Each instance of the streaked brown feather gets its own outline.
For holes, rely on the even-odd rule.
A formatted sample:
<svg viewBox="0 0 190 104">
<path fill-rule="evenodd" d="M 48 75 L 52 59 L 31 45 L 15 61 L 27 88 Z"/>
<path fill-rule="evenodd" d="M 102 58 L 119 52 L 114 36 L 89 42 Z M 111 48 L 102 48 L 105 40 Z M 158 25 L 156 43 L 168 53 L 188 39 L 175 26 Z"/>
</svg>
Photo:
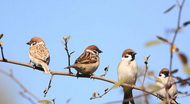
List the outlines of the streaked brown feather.
<svg viewBox="0 0 190 104">
<path fill-rule="evenodd" d="M 44 44 L 37 44 L 39 45 L 35 45 L 31 47 L 30 48 L 29 54 L 35 58 L 36 58 L 43 61 L 48 64 L 49 64 L 49 59 L 50 57 L 48 49 Z"/>
<path fill-rule="evenodd" d="M 84 52 L 81 56 L 80 55 L 78 59 L 77 57 L 77 61 L 76 59 L 75 64 L 83 64 L 92 63 L 96 63 L 98 61 L 97 56 L 99 56 L 90 52 L 86 52 L 88 51 Z"/>
</svg>

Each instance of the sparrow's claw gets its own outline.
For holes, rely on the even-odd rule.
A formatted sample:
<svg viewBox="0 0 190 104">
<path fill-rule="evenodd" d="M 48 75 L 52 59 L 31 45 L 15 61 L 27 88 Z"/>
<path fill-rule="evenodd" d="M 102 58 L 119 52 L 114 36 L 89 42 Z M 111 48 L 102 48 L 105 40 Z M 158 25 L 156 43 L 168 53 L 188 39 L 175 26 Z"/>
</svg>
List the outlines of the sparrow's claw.
<svg viewBox="0 0 190 104">
<path fill-rule="evenodd" d="M 33 67 L 34 70 L 38 68 L 38 66 L 37 66 L 34 64 L 33 63 L 34 69 Z"/>
</svg>

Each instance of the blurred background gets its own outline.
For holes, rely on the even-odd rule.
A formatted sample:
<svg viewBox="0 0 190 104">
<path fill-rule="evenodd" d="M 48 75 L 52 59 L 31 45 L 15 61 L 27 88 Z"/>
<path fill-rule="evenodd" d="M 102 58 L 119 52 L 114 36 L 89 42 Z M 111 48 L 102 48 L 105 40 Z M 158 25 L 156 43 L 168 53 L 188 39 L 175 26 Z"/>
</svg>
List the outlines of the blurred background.
<svg viewBox="0 0 190 104">
<path fill-rule="evenodd" d="M 68 70 L 62 68 L 67 67 L 67 54 L 61 41 L 63 41 L 63 36 L 67 37 L 67 36 L 71 35 L 68 46 L 70 52 L 75 51 L 75 52 L 71 57 L 71 63 L 73 63 L 78 56 L 81 55 L 85 48 L 90 45 L 97 45 L 103 52 L 100 56 L 100 65 L 98 69 L 94 74 L 96 75 L 100 75 L 104 74 L 104 68 L 109 65 L 108 73 L 105 77 L 110 79 L 117 80 L 117 66 L 121 59 L 121 56 L 124 50 L 131 47 L 137 53 L 136 60 L 140 68 L 144 66 L 144 57 L 151 55 L 149 59 L 149 71 L 154 71 L 156 76 L 162 68 L 169 68 L 170 57 L 169 46 L 168 44 L 162 44 L 151 47 L 145 47 L 145 43 L 152 40 L 157 40 L 156 35 L 166 38 L 170 41 L 173 39 L 174 33 L 169 30 L 176 29 L 179 8 L 177 6 L 165 15 L 164 12 L 166 10 L 174 4 L 176 4 L 176 0 L 169 0 L 165 1 L 157 0 L 143 0 L 139 1 L 119 0 L 116 1 L 112 0 L 58 0 L 54 1 L 46 0 L 0 0 L 0 16 L 0 33 L 4 34 L 3 39 L 2 37 L 5 58 L 21 62 L 28 63 L 30 58 L 28 54 L 29 46 L 25 44 L 33 37 L 37 36 L 42 38 L 45 42 L 50 52 L 51 60 L 49 66 L 50 70 L 68 72 Z M 43 72 L 26 67 L 7 63 L 0 62 L 0 68 L 8 72 L 11 68 L 13 70 L 13 74 L 25 87 L 42 100 L 50 100 L 55 98 L 55 104 L 64 104 L 69 99 L 71 99 L 69 104 L 103 104 L 109 102 L 123 100 L 122 86 L 114 89 L 101 98 L 90 100 L 93 92 L 98 92 L 102 94 L 106 88 L 110 88 L 113 84 L 98 80 L 65 76 L 54 76 L 51 87 L 46 97 L 44 97 L 44 90 L 48 85 L 51 75 L 45 75 Z M 0 104 L 30 104 L 30 102 L 18 93 L 23 90 L 10 78 L 1 73 L 0 74 L 0 93 Z M 190 26 L 187 26 L 180 31 L 175 42 L 181 52 L 185 54 L 189 59 L 190 45 Z M 188 76 L 184 71 L 181 62 L 174 52 L 173 63 L 173 69 L 180 69 L 174 76 L 179 76 L 182 78 L 187 78 Z M 189 12 L 190 8 L 190 1 L 186 0 L 182 12 L 181 21 L 180 25 L 189 20 L 190 16 Z M 156 104 L 162 101 L 151 95 L 148 98 L 150 104 Z M 177 101 L 182 104 L 188 103 L 188 96 L 183 98 L 177 98 Z M 184 86 L 182 87 L 178 85 L 178 90 L 184 92 L 189 90 L 189 86 Z M 149 84 L 154 84 L 155 82 L 146 78 L 145 83 L 145 87 Z M 134 96 L 142 94 L 143 92 L 133 89 Z M 144 101 L 143 97 L 134 100 L 137 104 Z M 135 85 L 140 86 L 139 80 Z M 76 73 L 76 71 L 72 68 L 72 72 Z M 37 103 L 37 101 L 31 97 L 31 99 Z M 179 0 L 180 4 L 183 0 Z"/>
</svg>

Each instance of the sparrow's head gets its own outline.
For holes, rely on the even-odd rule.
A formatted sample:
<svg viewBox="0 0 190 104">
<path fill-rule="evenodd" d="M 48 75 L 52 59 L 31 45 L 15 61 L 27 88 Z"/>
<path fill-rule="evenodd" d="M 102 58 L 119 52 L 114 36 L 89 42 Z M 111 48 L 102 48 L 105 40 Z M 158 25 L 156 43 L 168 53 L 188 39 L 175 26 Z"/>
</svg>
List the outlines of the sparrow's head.
<svg viewBox="0 0 190 104">
<path fill-rule="evenodd" d="M 122 60 L 126 60 L 131 61 L 135 60 L 135 55 L 138 54 L 131 49 L 127 49 L 123 52 L 122 56 Z"/>
<path fill-rule="evenodd" d="M 38 44 L 44 44 L 44 42 L 41 38 L 37 37 L 33 37 L 30 41 L 25 44 L 27 44 L 32 46 Z"/>
<path fill-rule="evenodd" d="M 160 77 L 161 77 L 165 78 L 169 76 L 169 70 L 166 68 L 164 68 L 160 71 L 159 76 Z"/>
<path fill-rule="evenodd" d="M 102 52 L 98 47 L 94 45 L 91 45 L 89 46 L 84 50 L 87 51 L 94 53 L 92 54 L 97 54 L 98 56 L 99 53 L 103 53 Z"/>
</svg>

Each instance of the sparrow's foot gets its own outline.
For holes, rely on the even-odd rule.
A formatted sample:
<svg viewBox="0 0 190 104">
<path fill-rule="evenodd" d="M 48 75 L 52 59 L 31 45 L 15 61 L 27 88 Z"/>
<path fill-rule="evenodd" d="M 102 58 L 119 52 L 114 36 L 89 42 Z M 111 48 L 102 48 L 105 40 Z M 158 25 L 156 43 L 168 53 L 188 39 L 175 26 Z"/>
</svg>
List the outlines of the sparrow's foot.
<svg viewBox="0 0 190 104">
<path fill-rule="evenodd" d="M 77 80 L 80 75 L 78 71 L 77 70 L 77 75 L 76 73 L 77 78 Z"/>
<path fill-rule="evenodd" d="M 34 64 L 33 66 L 34 66 L 33 70 L 37 69 L 39 67 Z"/>
<path fill-rule="evenodd" d="M 92 74 L 89 76 L 91 77 L 89 78 L 94 80 L 92 77 L 94 74 Z"/>
<path fill-rule="evenodd" d="M 28 64 L 31 64 L 31 60 L 30 60 Z"/>
</svg>

